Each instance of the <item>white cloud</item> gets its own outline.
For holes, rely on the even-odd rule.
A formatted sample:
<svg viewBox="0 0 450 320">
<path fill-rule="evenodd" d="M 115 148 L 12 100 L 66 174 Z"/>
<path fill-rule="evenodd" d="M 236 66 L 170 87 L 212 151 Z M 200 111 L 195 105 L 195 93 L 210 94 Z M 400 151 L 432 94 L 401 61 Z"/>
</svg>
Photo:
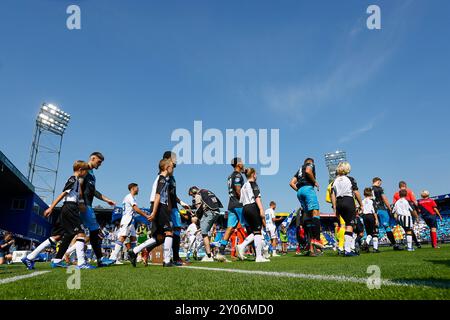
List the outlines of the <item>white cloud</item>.
<svg viewBox="0 0 450 320">
<path fill-rule="evenodd" d="M 371 119 L 368 123 L 365 124 L 361 127 L 345 135 L 338 140 L 340 144 L 349 142 L 372 130 L 376 127 L 376 123 L 378 123 L 380 119 L 384 117 L 384 113 L 382 113 Z"/>
</svg>

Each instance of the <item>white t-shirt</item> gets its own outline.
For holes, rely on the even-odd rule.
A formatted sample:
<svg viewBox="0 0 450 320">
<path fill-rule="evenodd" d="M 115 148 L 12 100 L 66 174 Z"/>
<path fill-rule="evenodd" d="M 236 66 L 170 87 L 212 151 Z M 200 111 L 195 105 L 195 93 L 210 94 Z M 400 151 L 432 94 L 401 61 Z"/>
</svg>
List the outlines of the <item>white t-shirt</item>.
<svg viewBox="0 0 450 320">
<path fill-rule="evenodd" d="M 363 214 L 375 214 L 376 212 L 374 206 L 374 201 L 370 198 L 364 198 L 362 202 L 363 204 Z"/>
<path fill-rule="evenodd" d="M 129 194 L 123 199 L 122 206 L 123 210 L 121 222 L 121 225 L 126 225 L 130 224 L 134 217 L 135 212 L 133 208 L 134 205 L 137 205 L 136 199 L 130 194 Z"/>
<path fill-rule="evenodd" d="M 241 189 L 240 201 L 244 206 L 255 203 L 257 198 L 261 196 L 259 188 L 256 182 L 253 182 L 247 181 L 243 186 Z"/>
<path fill-rule="evenodd" d="M 195 235 L 198 230 L 197 225 L 195 223 L 191 223 L 187 229 L 186 232 L 188 237 L 195 236 Z"/>
<path fill-rule="evenodd" d="M 265 212 L 266 228 L 270 227 L 275 224 L 274 223 L 272 219 L 276 218 L 275 217 L 275 212 L 272 208 L 268 208 Z"/>
<path fill-rule="evenodd" d="M 404 198 L 400 198 L 395 204 L 394 207 L 393 212 L 398 214 L 398 215 L 410 217 L 413 210 L 410 205 L 408 201 Z"/>
</svg>

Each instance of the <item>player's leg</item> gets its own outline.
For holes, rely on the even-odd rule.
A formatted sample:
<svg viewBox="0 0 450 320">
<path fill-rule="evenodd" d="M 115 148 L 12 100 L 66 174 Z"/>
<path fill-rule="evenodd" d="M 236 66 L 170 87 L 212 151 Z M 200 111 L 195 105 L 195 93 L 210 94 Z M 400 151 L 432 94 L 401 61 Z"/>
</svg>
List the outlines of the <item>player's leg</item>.
<svg viewBox="0 0 450 320">
<path fill-rule="evenodd" d="M 236 228 L 239 222 L 238 213 L 237 214 L 238 209 L 243 209 L 241 208 L 237 208 L 229 210 L 228 211 L 227 228 L 223 237 L 220 241 L 220 245 L 219 252 L 216 257 L 217 260 L 223 262 L 227 262 L 227 260 L 225 256 L 225 250 L 232 233 Z"/>
<path fill-rule="evenodd" d="M 181 217 L 178 209 L 174 207 L 171 211 L 171 219 L 173 223 L 173 238 L 172 245 L 173 263 L 178 266 L 182 266 L 182 262 L 181 259 L 179 255 L 181 238 L 180 239 L 182 223 L 181 222 Z"/>
<path fill-rule="evenodd" d="M 110 259 L 114 261 L 118 261 L 118 257 L 123 248 L 124 242 L 126 239 L 126 233 L 125 235 L 123 231 L 121 227 L 118 233 L 118 239 L 116 240 L 114 248 L 110 256 Z"/>
<path fill-rule="evenodd" d="M 344 197 L 337 200 L 337 210 L 341 215 L 344 220 L 346 226 L 345 231 L 345 237 L 344 250 L 346 258 L 347 257 L 356 255 L 351 249 L 355 247 L 354 242 L 355 240 L 353 236 L 354 232 L 353 233 L 354 220 L 356 217 L 356 209 L 355 204 L 353 198 L 348 197 Z"/>
<path fill-rule="evenodd" d="M 51 246 L 56 246 L 56 243 L 63 237 L 57 233 L 62 233 L 59 231 L 54 229 L 52 233 L 52 236 L 47 239 L 43 242 L 34 250 L 20 261 L 24 263 L 28 270 L 30 270 L 34 269 L 34 265 L 35 261 L 34 261 L 40 253 L 46 249 Z"/>
<path fill-rule="evenodd" d="M 272 247 L 272 257 L 276 257 L 280 255 L 277 254 L 278 238 L 277 240 L 276 227 L 274 226 L 272 226 L 270 232 L 271 241 Z M 301 241 L 300 239 L 299 243 Z"/>
<path fill-rule="evenodd" d="M 434 248 L 440 248 L 438 247 L 437 228 L 437 219 L 436 215 L 427 215 L 429 216 L 425 217 L 425 221 L 428 226 L 430 229 L 430 236 L 433 249 Z"/>
<path fill-rule="evenodd" d="M 218 218 L 218 214 L 215 213 L 210 211 L 208 211 L 203 214 L 201 221 L 200 219 L 200 227 L 204 244 L 206 255 L 202 260 L 202 262 L 211 262 L 213 261 L 210 244 L 209 233 L 214 225 Z"/>
<path fill-rule="evenodd" d="M 308 187 L 303 187 L 304 191 L 305 200 L 307 208 L 305 209 L 310 212 L 311 212 L 312 216 L 312 224 L 311 228 L 312 236 L 311 242 L 316 249 L 322 250 L 324 246 L 323 245 L 320 238 L 321 230 L 320 216 L 319 205 L 318 199 L 313 187 L 307 186 Z"/>
<path fill-rule="evenodd" d="M 395 237 L 394 237 L 390 223 L 390 219 L 389 214 L 387 210 L 378 210 L 378 214 L 380 226 L 381 226 L 385 229 L 387 238 L 394 247 L 394 248 L 398 247 L 396 243 Z"/>
<path fill-rule="evenodd" d="M 107 259 L 102 260 L 103 256 L 101 245 L 103 240 L 100 228 L 95 216 L 95 213 L 92 207 L 86 207 L 86 211 L 79 214 L 81 218 L 82 223 L 89 231 L 90 236 L 89 236 L 92 249 L 96 257 L 98 267 L 103 267 L 112 264 L 114 261 Z"/>
<path fill-rule="evenodd" d="M 79 233 L 76 238 L 75 248 L 77 260 L 77 266 L 79 267 L 83 267 L 83 269 L 86 264 L 85 255 L 85 241 L 86 237 L 84 233 Z"/>
<path fill-rule="evenodd" d="M 259 207 L 255 204 L 249 205 L 250 211 L 249 217 L 245 216 L 245 218 L 254 235 L 254 239 L 256 259 L 255 262 L 259 263 L 262 262 L 271 262 L 263 256 L 263 240 L 262 231 L 263 225 L 261 216 L 259 214 Z"/>
</svg>

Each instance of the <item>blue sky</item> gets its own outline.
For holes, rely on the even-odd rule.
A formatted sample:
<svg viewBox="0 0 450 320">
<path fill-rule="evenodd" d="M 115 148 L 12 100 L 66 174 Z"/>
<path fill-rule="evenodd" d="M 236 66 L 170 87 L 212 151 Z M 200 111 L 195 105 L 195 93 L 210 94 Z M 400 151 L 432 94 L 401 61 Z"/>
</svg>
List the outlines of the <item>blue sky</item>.
<svg viewBox="0 0 450 320">
<path fill-rule="evenodd" d="M 1 110 L 0 149 L 26 174 L 35 117 L 42 101 L 56 103 L 73 117 L 64 139 L 57 190 L 61 189 L 75 159 L 85 159 L 94 150 L 102 151 L 107 159 L 97 173 L 98 189 L 116 201 L 122 201 L 128 182 L 137 182 L 141 187 L 138 203 L 147 204 L 158 161 L 163 151 L 174 146 L 170 139 L 171 132 L 178 128 L 193 129 L 194 120 L 202 120 L 205 128 L 231 129 L 238 128 L 280 128 L 280 169 L 277 175 L 260 177 L 263 201 L 276 200 L 281 211 L 293 210 L 298 204 L 295 194 L 288 186 L 289 181 L 306 156 L 316 157 L 318 178 L 323 188 L 319 195 L 324 212 L 331 210 L 324 202 L 327 173 L 323 157 L 324 153 L 340 149 L 346 150 L 360 188 L 370 185 L 373 176 L 381 176 L 390 199 L 400 179 L 405 179 L 416 193 L 425 188 L 436 194 L 450 193 L 450 157 L 448 121 L 450 114 L 450 40 L 450 3 L 445 0 L 421 1 L 196 1 L 14 1 L 0 2 L 0 106 Z M 186 200 L 185 192 L 191 184 L 211 189 L 226 203 L 226 179 L 231 170 L 230 165 L 180 165 L 175 172 L 180 196 Z M 369 31 L 366 27 L 366 9 L 371 3 L 381 6 L 382 30 Z M 66 29 L 66 7 L 77 3 L 81 8 L 82 30 Z"/>
</svg>

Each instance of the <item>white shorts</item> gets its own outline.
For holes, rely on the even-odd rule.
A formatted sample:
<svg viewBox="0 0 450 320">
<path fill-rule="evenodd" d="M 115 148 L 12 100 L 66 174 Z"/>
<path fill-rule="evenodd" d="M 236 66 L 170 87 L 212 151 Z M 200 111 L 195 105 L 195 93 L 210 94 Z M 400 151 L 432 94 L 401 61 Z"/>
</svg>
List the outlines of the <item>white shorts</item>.
<svg viewBox="0 0 450 320">
<path fill-rule="evenodd" d="M 118 231 L 117 236 L 120 237 L 136 237 L 136 231 L 133 223 L 132 223 L 128 225 L 121 225 Z"/>
<path fill-rule="evenodd" d="M 267 225 L 266 230 L 269 235 L 270 239 L 277 239 L 277 235 L 276 228 L 272 223 L 271 225 Z"/>
</svg>

